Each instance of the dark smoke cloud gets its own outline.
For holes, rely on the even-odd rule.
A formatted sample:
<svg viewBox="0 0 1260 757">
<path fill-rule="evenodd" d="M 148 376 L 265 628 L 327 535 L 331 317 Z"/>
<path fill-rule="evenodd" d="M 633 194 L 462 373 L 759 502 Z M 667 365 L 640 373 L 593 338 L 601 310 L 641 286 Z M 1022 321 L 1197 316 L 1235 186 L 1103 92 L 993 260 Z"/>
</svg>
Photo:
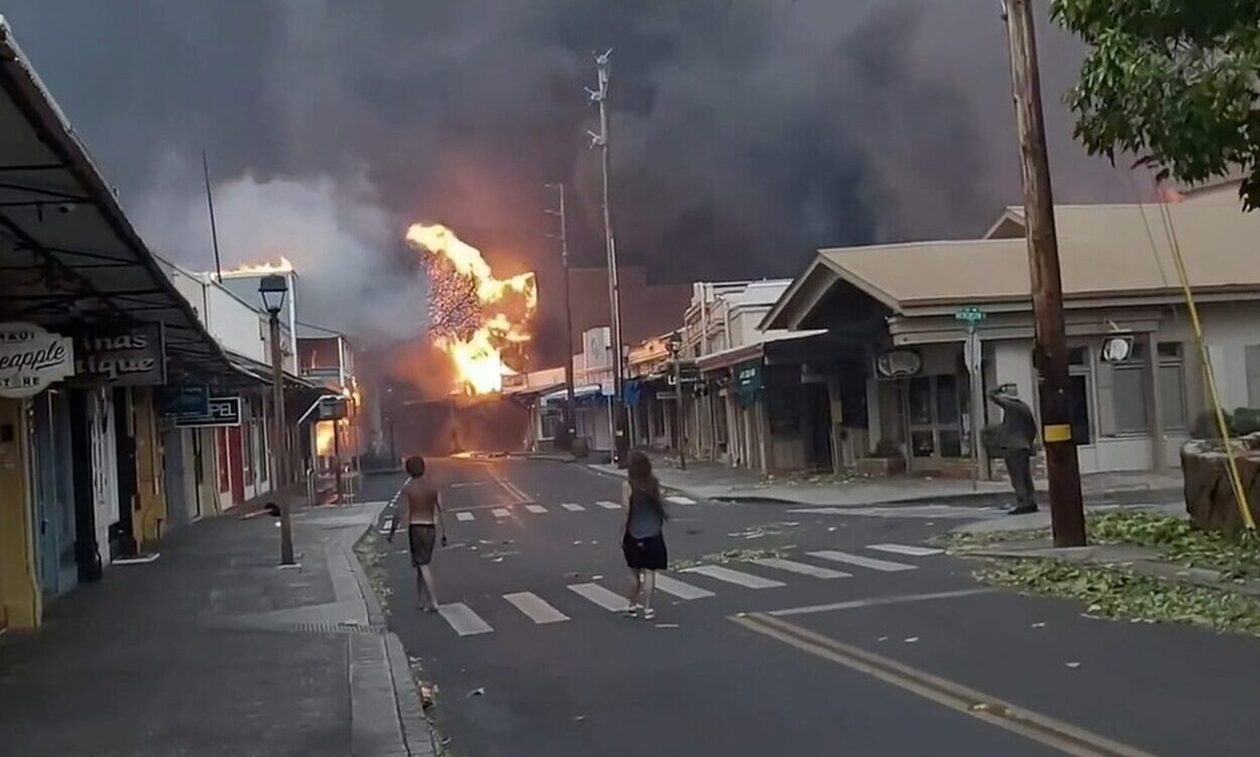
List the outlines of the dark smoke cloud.
<svg viewBox="0 0 1260 757">
<path fill-rule="evenodd" d="M 156 248 L 183 262 L 206 267 L 211 259 L 200 184 L 200 150 L 209 150 L 216 179 L 225 256 L 234 263 L 288 253 L 304 270 L 309 318 L 354 330 L 405 335 L 423 327 L 423 286 L 413 253 L 399 243 L 408 222 L 424 219 L 449 223 L 507 273 L 539 269 L 544 320 L 557 322 L 557 263 L 544 183 L 564 180 L 576 190 L 570 229 L 577 264 L 597 265 L 602 257 L 597 156 L 585 148 L 594 115 L 581 90 L 595 80 L 591 52 L 613 47 L 614 208 L 620 252 L 662 282 L 796 274 L 817 246 L 976 234 L 1019 195 L 1005 40 L 996 0 L 484 0 L 332 2 L 309 0 L 237 2 L 186 1 L 10 0 L 6 12 L 26 50 Z M 1042 62 L 1060 200 L 1132 199 L 1131 184 L 1072 145 L 1068 116 L 1056 100 L 1074 76 L 1082 50 L 1048 22 L 1041 27 Z M 542 351 L 558 358 L 563 342 L 544 329 Z"/>
</svg>

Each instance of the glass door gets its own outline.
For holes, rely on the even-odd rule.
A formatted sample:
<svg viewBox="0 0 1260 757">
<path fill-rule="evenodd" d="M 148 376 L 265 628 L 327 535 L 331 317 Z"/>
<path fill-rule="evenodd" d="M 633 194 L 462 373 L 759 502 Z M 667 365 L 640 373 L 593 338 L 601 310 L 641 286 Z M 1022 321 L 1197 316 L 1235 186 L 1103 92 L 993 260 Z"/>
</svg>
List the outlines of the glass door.
<svg viewBox="0 0 1260 757">
<path fill-rule="evenodd" d="M 956 375 L 942 375 L 920 376 L 909 379 L 907 386 L 907 416 L 909 428 L 910 451 L 912 459 L 961 458 L 963 454 L 962 408 L 960 398 L 962 386 Z"/>
</svg>

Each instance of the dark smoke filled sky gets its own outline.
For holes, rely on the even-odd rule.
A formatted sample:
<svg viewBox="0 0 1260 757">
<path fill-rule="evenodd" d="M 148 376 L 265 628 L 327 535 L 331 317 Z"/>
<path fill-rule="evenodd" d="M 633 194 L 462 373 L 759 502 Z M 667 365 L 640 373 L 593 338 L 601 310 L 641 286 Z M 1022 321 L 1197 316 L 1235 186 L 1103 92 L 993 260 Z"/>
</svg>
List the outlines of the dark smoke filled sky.
<svg viewBox="0 0 1260 757">
<path fill-rule="evenodd" d="M 577 264 L 600 264 L 597 157 L 586 149 L 594 115 L 581 88 L 594 83 L 593 51 L 614 48 L 612 105 L 616 227 L 624 263 L 647 265 L 652 279 L 668 281 L 795 275 L 818 246 L 979 234 L 1019 193 L 1006 46 L 996 0 L 530 0 L 200 1 L 9 0 L 4 10 L 23 46 L 155 249 L 182 263 L 207 269 L 212 261 L 200 176 L 200 150 L 210 153 L 226 264 L 289 255 L 304 274 L 307 318 L 356 331 L 417 332 L 424 326 L 423 280 L 401 237 L 411 220 L 441 221 L 481 248 L 499 271 L 539 270 L 543 318 L 555 324 L 557 263 L 543 183 L 565 181 L 573 187 L 571 234 Z M 1047 22 L 1039 40 L 1059 201 L 1132 200 L 1131 182 L 1071 143 L 1068 115 L 1058 100 L 1077 72 L 1081 47 Z M 544 352 L 562 354 L 553 328 L 539 334 Z"/>
</svg>

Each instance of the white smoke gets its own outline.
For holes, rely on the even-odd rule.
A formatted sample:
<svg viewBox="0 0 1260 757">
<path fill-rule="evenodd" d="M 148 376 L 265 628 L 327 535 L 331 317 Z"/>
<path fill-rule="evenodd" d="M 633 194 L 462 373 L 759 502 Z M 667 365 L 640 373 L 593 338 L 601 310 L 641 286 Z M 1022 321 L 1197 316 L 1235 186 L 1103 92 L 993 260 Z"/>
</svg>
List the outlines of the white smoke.
<svg viewBox="0 0 1260 757">
<path fill-rule="evenodd" d="M 421 333 L 426 325 L 426 292 L 423 274 L 412 254 L 400 247 L 400 233 L 361 174 L 347 180 L 323 176 L 302 179 L 278 178 L 262 179 L 249 174 L 212 182 L 220 252 L 224 270 L 248 263 L 279 262 L 281 255 L 291 260 L 299 277 L 298 301 L 299 319 L 355 334 L 407 337 Z M 175 159 L 165 160 L 153 189 L 137 199 L 132 214 L 144 238 L 155 251 L 193 270 L 211 271 L 215 267 L 206 198 L 199 165 Z"/>
</svg>

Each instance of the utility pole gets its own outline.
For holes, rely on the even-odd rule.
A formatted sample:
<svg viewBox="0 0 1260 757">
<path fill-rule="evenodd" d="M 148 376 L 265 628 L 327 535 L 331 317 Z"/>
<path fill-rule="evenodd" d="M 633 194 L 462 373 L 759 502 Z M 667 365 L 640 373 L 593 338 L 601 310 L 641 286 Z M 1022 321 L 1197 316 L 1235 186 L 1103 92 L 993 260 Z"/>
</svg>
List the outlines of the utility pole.
<svg viewBox="0 0 1260 757">
<path fill-rule="evenodd" d="M 547 211 L 551 214 L 558 216 L 560 228 L 558 238 L 560 244 L 563 269 L 563 295 L 565 310 L 565 370 L 566 400 L 564 414 L 564 423 L 566 431 L 567 446 L 571 448 L 572 442 L 576 435 L 575 420 L 575 398 L 572 331 L 572 316 L 570 292 L 570 273 L 567 246 L 567 221 L 565 201 L 565 185 L 561 183 L 545 185 L 558 191 L 558 209 Z"/>
<path fill-rule="evenodd" d="M 1054 545 L 1060 547 L 1085 545 L 1086 535 L 1078 457 L 1070 420 L 1069 356 L 1065 338 L 1061 280 L 1052 191 L 1047 152 L 1032 4 L 1031 0 L 1006 0 L 1005 6 L 1014 89 L 1014 97 L 1020 145 L 1032 302 L 1035 327 L 1034 366 L 1038 374 L 1042 432 L 1046 455 Z"/>
<path fill-rule="evenodd" d="M 220 253 L 217 237 L 217 229 L 213 201 L 211 186 L 208 169 L 208 160 L 206 151 L 204 148 L 202 152 L 203 164 L 203 173 L 208 206 L 210 224 L 212 235 L 212 243 L 215 262 L 216 280 L 222 282 L 222 275 Z"/>
<path fill-rule="evenodd" d="M 599 111 L 600 134 L 591 133 L 593 147 L 601 147 L 603 210 L 609 288 L 611 327 L 613 345 L 613 396 L 611 405 L 613 412 L 614 446 L 613 457 L 618 466 L 624 468 L 627 464 L 628 441 L 623 393 L 623 365 L 619 281 L 615 244 L 611 214 L 610 180 L 609 128 L 607 112 L 607 102 L 610 68 L 611 49 L 596 57 L 598 76 L 598 90 L 588 90 L 591 101 L 598 105 Z"/>
</svg>

